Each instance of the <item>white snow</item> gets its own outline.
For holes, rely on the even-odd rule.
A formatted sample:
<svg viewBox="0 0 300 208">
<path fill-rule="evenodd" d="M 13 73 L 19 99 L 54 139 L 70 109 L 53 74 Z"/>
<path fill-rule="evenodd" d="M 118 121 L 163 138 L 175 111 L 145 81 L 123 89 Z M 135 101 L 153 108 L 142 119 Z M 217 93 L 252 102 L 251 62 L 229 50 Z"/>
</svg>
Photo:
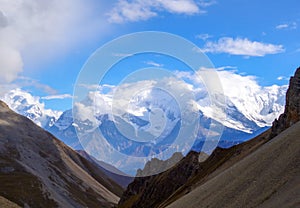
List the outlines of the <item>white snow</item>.
<svg viewBox="0 0 300 208">
<path fill-rule="evenodd" d="M 61 111 L 52 110 L 50 109 L 46 109 L 44 103 L 41 102 L 39 97 L 31 95 L 30 93 L 23 90 L 19 88 L 16 88 L 6 93 L 1 99 L 2 100 L 13 110 L 18 113 L 25 116 L 30 119 L 38 125 L 45 128 L 47 125 L 52 126 L 62 113 Z"/>
<path fill-rule="evenodd" d="M 187 118 L 193 113 L 200 111 L 206 116 L 221 122 L 224 126 L 250 133 L 254 130 L 250 127 L 254 123 L 260 127 L 271 126 L 272 122 L 284 111 L 285 96 L 288 85 L 280 86 L 275 85 L 269 86 L 260 86 L 255 77 L 247 75 L 240 75 L 233 71 L 221 70 L 218 74 L 222 84 L 226 101 L 225 108 L 211 105 L 210 95 L 206 90 L 203 84 L 194 74 L 188 73 L 181 73 L 177 80 L 173 77 L 158 81 L 148 80 L 124 84 L 118 87 L 110 86 L 110 91 L 103 93 L 100 86 L 97 91 L 91 91 L 87 96 L 86 100 L 74 105 L 75 118 L 79 122 L 83 122 L 96 128 L 100 123 L 96 116 L 108 114 L 110 119 L 113 120 L 113 115 L 123 117 L 124 113 L 129 113 L 146 121 L 150 121 L 151 117 L 156 121 L 160 121 L 165 127 L 166 132 L 171 131 L 175 124 L 174 119 L 181 119 L 183 115 Z M 76 127 L 76 123 L 73 123 L 73 116 L 71 110 L 63 112 L 46 109 L 40 98 L 20 89 L 15 89 L 5 94 L 2 99 L 15 111 L 26 116 L 42 127 L 46 125 L 54 125 L 62 131 L 72 125 Z M 171 120 L 165 116 L 163 119 L 157 119 L 150 114 L 152 109 L 161 109 L 165 115 L 172 114 L 174 118 Z M 139 127 L 127 118 L 122 118 L 137 129 L 145 131 L 150 130 L 157 136 L 160 131 L 152 131 L 149 126 Z M 225 114 L 227 119 L 221 119 Z M 61 119 L 57 118 L 62 114 Z"/>
</svg>

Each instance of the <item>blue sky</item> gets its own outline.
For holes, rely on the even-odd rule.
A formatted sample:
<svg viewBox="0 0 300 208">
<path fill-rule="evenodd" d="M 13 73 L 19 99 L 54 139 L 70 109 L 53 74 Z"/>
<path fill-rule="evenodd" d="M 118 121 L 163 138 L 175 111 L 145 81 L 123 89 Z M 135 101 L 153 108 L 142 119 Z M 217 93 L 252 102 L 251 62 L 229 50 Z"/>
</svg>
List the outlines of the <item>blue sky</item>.
<svg viewBox="0 0 300 208">
<path fill-rule="evenodd" d="M 199 0 L 121 0 L 117 1 L 93 0 L 57 0 L 51 1 L 26 0 L 17 2 L 0 0 L 0 80 L 2 87 L 2 92 L 16 86 L 29 91 L 34 95 L 44 97 L 43 101 L 48 108 L 63 110 L 71 108 L 73 88 L 80 70 L 91 54 L 105 43 L 123 35 L 130 33 L 144 31 L 161 31 L 175 34 L 183 37 L 195 44 L 204 51 L 216 67 L 230 66 L 236 73 L 256 76 L 259 84 L 263 86 L 276 84 L 281 85 L 289 83 L 287 79 L 300 64 L 300 4 L 298 0 L 279 0 L 275 1 L 267 0 L 260 1 L 256 0 L 209 0 L 205 1 Z M 158 64 L 166 65 L 153 57 L 146 57 L 145 61 L 140 61 L 140 67 Z M 63 99 L 53 99 L 58 97 Z"/>
</svg>

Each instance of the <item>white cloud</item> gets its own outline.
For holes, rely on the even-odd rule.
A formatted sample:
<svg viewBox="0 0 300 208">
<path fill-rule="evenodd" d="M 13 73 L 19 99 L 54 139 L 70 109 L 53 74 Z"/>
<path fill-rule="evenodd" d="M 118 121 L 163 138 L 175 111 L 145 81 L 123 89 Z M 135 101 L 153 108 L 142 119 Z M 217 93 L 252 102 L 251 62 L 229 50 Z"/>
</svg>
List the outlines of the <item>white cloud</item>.
<svg viewBox="0 0 300 208">
<path fill-rule="evenodd" d="M 203 52 L 220 53 L 226 53 L 234 55 L 253 56 L 264 56 L 268 54 L 275 54 L 280 53 L 285 51 L 283 46 L 281 45 L 275 45 L 273 44 L 254 41 L 252 41 L 246 38 L 238 38 L 234 39 L 230 37 L 222 37 L 224 38 L 220 38 L 217 42 L 208 41 L 205 45 L 202 50 Z"/>
<path fill-rule="evenodd" d="M 162 8 L 171 13 L 186 14 L 195 14 L 200 12 L 200 10 L 195 1 L 191 0 L 159 0 L 158 3 L 160 3 Z"/>
<path fill-rule="evenodd" d="M 58 93 L 57 90 L 56 90 L 48 85 L 41 83 L 37 80 L 28 77 L 22 76 L 18 76 L 13 82 L 9 83 L 0 83 L 0 96 L 2 96 L 8 92 L 15 89 L 19 88 L 20 89 L 31 89 L 31 90 L 40 92 L 44 94 L 50 95 L 54 95 Z"/>
<path fill-rule="evenodd" d="M 238 69 L 237 68 L 236 66 L 221 66 L 219 67 L 215 67 L 215 70 L 218 71 L 227 70 L 231 70 L 233 73 L 233 71 Z"/>
<path fill-rule="evenodd" d="M 162 100 L 167 103 L 166 106 L 169 105 L 168 108 L 171 108 L 170 103 L 171 102 L 167 102 L 160 91 L 161 90 L 177 99 L 181 99 L 182 103 L 186 99 L 192 97 L 190 92 L 194 89 L 191 85 L 179 79 L 172 77 L 166 77 L 161 80 L 147 80 L 139 81 L 135 82 L 125 83 L 119 86 L 109 86 L 109 91 L 105 90 L 105 86 L 100 86 L 97 91 L 90 91 L 88 94 L 86 99 L 81 102 L 78 106 L 76 104 L 76 112 L 78 112 L 78 119 L 87 119 L 87 117 L 82 117 L 81 113 L 85 113 L 90 116 L 94 116 L 100 114 L 110 114 L 119 115 L 123 115 L 125 111 L 129 112 L 135 115 L 140 116 L 148 112 L 144 105 L 139 106 L 140 103 L 145 102 L 151 100 L 155 103 L 159 104 L 154 100 Z M 89 109 L 89 108 L 93 109 L 93 114 Z M 94 119 L 92 117 L 88 120 L 92 121 Z"/>
<path fill-rule="evenodd" d="M 135 54 L 131 54 L 127 53 L 129 54 L 123 53 L 113 53 L 112 56 L 117 57 L 129 57 L 134 55 Z"/>
<path fill-rule="evenodd" d="M 277 77 L 277 80 L 281 81 L 284 80 L 289 80 L 289 78 L 284 76 L 281 76 Z"/>
<path fill-rule="evenodd" d="M 44 93 L 52 95 L 57 94 L 57 90 L 54 89 L 48 85 L 40 83 L 39 81 L 28 77 L 20 76 L 15 80 L 14 84 L 15 83 L 17 83 L 18 87 L 21 88 L 29 87 L 33 87 L 38 90 L 42 91 Z"/>
<path fill-rule="evenodd" d="M 215 0 L 200 0 L 198 4 L 202 7 L 207 7 L 213 5 L 217 3 Z"/>
<path fill-rule="evenodd" d="M 82 41 L 92 37 L 92 34 L 98 34 L 101 29 L 105 28 L 107 24 L 102 24 L 103 21 L 99 18 L 97 25 L 91 18 L 93 8 L 87 1 L 81 0 L 66 0 L 62 1 L 58 0 L 45 1 L 35 0 L 20 0 L 16 1 L 0 0 L 0 83 L 8 83 L 14 80 L 23 70 L 24 66 L 26 69 L 26 64 L 35 64 L 35 66 L 63 54 L 74 46 L 82 43 Z"/>
<path fill-rule="evenodd" d="M 99 88 L 100 86 L 95 84 L 93 85 L 89 84 L 91 85 L 87 84 L 79 84 L 79 87 L 82 87 L 91 91 L 99 90 Z"/>
<path fill-rule="evenodd" d="M 192 15 L 196 14 L 205 13 L 204 8 L 213 4 L 214 1 L 202 1 L 198 2 L 194 0 L 151 0 L 153 1 L 145 0 L 135 0 L 131 1 L 125 0 L 119 0 L 108 14 L 110 22 L 118 23 L 129 22 L 133 22 L 150 19 L 151 18 L 157 16 L 160 12 L 165 11 L 170 13 L 179 14 Z"/>
<path fill-rule="evenodd" d="M 133 22 L 141 20 L 146 20 L 157 15 L 155 12 L 151 11 L 151 8 L 146 1 L 140 1 L 142 2 L 137 1 L 129 2 L 125 0 L 119 0 L 115 7 L 114 7 L 110 13 L 108 13 L 110 23 L 111 22 L 117 23 L 128 22 Z"/>
<path fill-rule="evenodd" d="M 0 83 L 8 83 L 14 80 L 22 70 L 23 66 L 23 61 L 21 57 L 21 55 L 19 51 L 11 47 L 7 46 L 2 46 L 4 45 L 0 43 Z M 1 38 L 0 41 L 1 43 Z"/>
<path fill-rule="evenodd" d="M 196 36 L 197 39 L 202 39 L 200 40 L 206 41 L 208 39 L 213 37 L 213 36 L 206 33 L 197 35 Z"/>
<path fill-rule="evenodd" d="M 290 23 L 280 24 L 275 27 L 277 30 L 286 29 L 297 29 L 297 23 L 296 22 L 292 22 Z"/>
<path fill-rule="evenodd" d="M 162 67 L 165 65 L 158 63 L 157 63 L 153 61 L 148 61 L 146 62 L 145 63 L 145 64 L 156 67 Z"/>
<path fill-rule="evenodd" d="M 281 29 L 288 28 L 290 26 L 287 24 L 279 24 L 281 25 L 277 25 L 276 28 L 277 29 Z"/>
<path fill-rule="evenodd" d="M 88 106 L 78 102 L 73 105 L 73 117 L 74 115 L 76 119 L 80 119 L 78 120 L 84 121 L 88 120 L 92 122 L 93 126 L 94 127 L 98 126 L 100 123 L 95 117 L 94 106 Z"/>
<path fill-rule="evenodd" d="M 63 94 L 59 95 L 53 95 L 41 97 L 41 99 L 46 100 L 58 99 L 62 99 L 73 98 L 73 96 L 69 94 Z"/>
</svg>

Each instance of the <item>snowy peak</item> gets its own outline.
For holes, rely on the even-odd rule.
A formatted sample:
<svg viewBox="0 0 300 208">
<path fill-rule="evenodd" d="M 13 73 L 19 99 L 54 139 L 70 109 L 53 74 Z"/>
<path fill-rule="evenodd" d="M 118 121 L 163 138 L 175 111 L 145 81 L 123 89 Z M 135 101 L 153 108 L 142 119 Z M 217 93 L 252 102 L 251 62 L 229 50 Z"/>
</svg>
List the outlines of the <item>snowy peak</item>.
<svg viewBox="0 0 300 208">
<path fill-rule="evenodd" d="M 244 96 L 239 97 L 235 97 L 231 96 L 227 93 L 227 106 L 226 111 L 228 117 L 227 121 L 223 124 L 228 127 L 236 128 L 239 126 L 243 128 L 238 130 L 247 131 L 248 128 L 251 132 L 252 125 L 248 126 L 249 124 L 254 123 L 259 127 L 271 126 L 273 120 L 277 118 L 284 110 L 285 98 L 285 94 L 288 86 L 278 86 L 274 85 L 269 87 L 263 87 L 259 90 L 255 92 L 245 90 Z M 230 123 L 233 124 L 231 127 Z"/>
<path fill-rule="evenodd" d="M 283 112 L 285 103 L 285 94 L 288 86 L 262 86 L 258 84 L 255 77 L 246 75 L 239 75 L 232 71 L 223 70 L 218 72 L 219 77 L 223 87 L 224 95 L 226 102 L 224 107 L 220 108 L 220 114 L 226 115 L 226 119 L 219 119 L 217 114 L 211 104 L 210 95 L 205 86 L 198 83 L 187 82 L 187 83 L 164 80 L 164 82 L 158 83 L 154 81 L 142 81 L 135 83 L 129 83 L 121 87 L 115 86 L 111 86 L 109 91 L 91 91 L 85 102 L 75 104 L 73 109 L 66 111 L 62 114 L 62 112 L 46 109 L 40 98 L 20 89 L 10 90 L 2 99 L 15 111 L 31 119 L 38 125 L 48 129 L 52 126 L 56 127 L 59 131 L 63 131 L 78 123 L 86 125 L 92 124 L 93 129 L 98 127 L 101 123 L 97 117 L 108 114 L 110 118 L 119 117 L 134 127 L 135 130 L 151 131 L 156 135 L 163 132 L 153 129 L 149 129 L 150 125 L 141 126 L 136 123 L 139 119 L 149 123 L 155 123 L 159 126 L 164 126 L 166 130 L 173 128 L 176 120 L 182 119 L 182 115 L 190 115 L 200 113 L 207 117 L 215 120 L 221 123 L 226 127 L 234 129 L 248 133 L 252 133 L 262 127 L 271 126 L 273 120 L 277 118 Z M 182 96 L 173 97 L 168 91 L 176 95 L 187 95 L 189 92 L 191 95 L 184 98 L 182 102 L 187 104 L 179 106 L 176 99 Z M 184 80 L 191 80 L 192 74 L 182 77 Z M 113 95 L 116 90 L 121 91 L 116 94 L 120 97 Z M 168 90 L 167 91 L 161 90 L 156 85 Z M 73 117 L 74 111 L 77 116 Z M 75 124 L 72 119 L 76 120 Z"/>
<path fill-rule="evenodd" d="M 64 130 L 68 128 L 69 126 L 73 124 L 73 121 L 72 110 L 68 110 L 64 112 L 63 112 L 61 116 L 57 120 L 54 124 L 54 126 L 55 126 L 60 130 Z"/>
<path fill-rule="evenodd" d="M 31 95 L 31 94 L 18 88 L 13 90 L 12 90 L 5 94 L 2 98 L 3 101 L 7 103 L 10 108 L 16 112 L 30 119 L 38 125 L 44 128 L 46 128 L 52 126 L 57 120 L 61 114 L 62 112 L 49 109 L 46 109 L 44 103 L 41 103 L 39 97 Z"/>
<path fill-rule="evenodd" d="M 207 105 L 209 97 L 203 97 L 198 100 L 199 108 L 204 114 L 206 116 L 217 120 L 227 127 L 232 128 L 246 132 L 251 132 L 254 130 L 251 126 L 255 123 L 259 127 L 271 126 L 273 121 L 284 111 L 285 99 L 285 95 L 288 87 L 287 85 L 279 86 L 275 85 L 269 86 L 260 86 L 255 77 L 247 75 L 240 75 L 230 71 L 223 70 L 217 72 L 221 81 L 226 102 L 225 113 L 227 116 L 226 120 L 221 121 L 216 118 L 209 112 L 213 111 Z"/>
</svg>

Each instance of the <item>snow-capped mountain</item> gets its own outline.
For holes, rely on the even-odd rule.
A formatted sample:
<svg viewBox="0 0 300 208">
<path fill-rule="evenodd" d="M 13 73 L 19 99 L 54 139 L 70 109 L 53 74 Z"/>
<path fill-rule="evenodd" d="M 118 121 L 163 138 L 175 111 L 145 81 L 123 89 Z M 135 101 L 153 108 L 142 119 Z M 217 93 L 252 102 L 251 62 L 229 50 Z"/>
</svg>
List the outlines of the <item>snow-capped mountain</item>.
<svg viewBox="0 0 300 208">
<path fill-rule="evenodd" d="M 61 111 L 57 111 L 49 109 L 46 109 L 44 103 L 41 102 L 39 97 L 31 95 L 30 93 L 25 91 L 18 88 L 13 90 L 12 90 L 5 94 L 1 99 L 2 100 L 13 110 L 18 113 L 25 116 L 30 119 L 38 125 L 44 128 L 46 128 L 50 127 L 55 123 L 62 113 Z"/>
<path fill-rule="evenodd" d="M 227 147 L 251 138 L 260 133 L 270 126 L 272 121 L 280 115 L 283 111 L 285 101 L 284 97 L 287 87 L 272 85 L 274 86 L 262 87 L 257 85 L 247 86 L 238 90 L 234 89 L 229 90 L 225 84 L 224 91 L 224 95 L 226 99 L 226 105 L 223 113 L 226 113 L 226 120 L 220 120 L 212 114 L 209 114 L 214 110 L 208 105 L 209 94 L 201 89 L 193 90 L 197 93 L 196 105 L 179 106 L 175 99 L 165 92 L 154 87 L 136 94 L 128 101 L 125 95 L 129 94 L 124 86 L 120 100 L 112 100 L 111 94 L 104 94 L 99 91 L 89 93 L 88 97 L 78 105 L 74 105 L 74 114 L 80 114 L 73 120 L 71 110 L 65 112 L 49 130 L 74 148 L 82 148 L 90 150 L 90 154 L 101 160 L 101 159 L 114 165 L 125 172 L 132 171 L 135 167 L 131 166 L 129 162 L 120 161 L 108 153 L 102 152 L 103 149 L 108 150 L 109 146 L 123 154 L 138 157 L 155 155 L 172 146 L 175 138 L 177 137 L 183 125 L 183 114 L 190 115 L 197 112 L 199 115 L 199 129 L 194 144 L 182 144 L 172 147 L 179 151 L 189 151 L 192 145 L 192 149 L 197 150 L 201 150 L 204 144 L 205 139 L 213 122 L 221 123 L 225 127 L 218 146 Z M 84 135 L 83 139 L 78 139 L 78 133 Z M 91 144 L 85 143 L 88 137 L 90 138 Z M 112 104 L 115 104 L 114 109 L 110 111 Z M 130 104 L 126 106 L 121 105 L 126 102 Z M 101 146 L 108 143 L 108 146 Z M 99 142 L 94 142 L 100 138 Z"/>
<path fill-rule="evenodd" d="M 255 79 L 255 77 L 247 76 L 242 76 L 225 70 L 218 72 L 221 81 L 226 102 L 225 110 L 226 118 L 225 120 L 218 120 L 218 117 L 214 116 L 208 100 L 210 99 L 208 95 L 202 96 L 198 101 L 198 107 L 207 117 L 215 119 L 222 123 L 224 126 L 245 132 L 250 133 L 261 127 L 271 126 L 273 121 L 284 111 L 285 100 L 285 96 L 288 86 L 286 85 L 280 86 L 276 85 L 268 86 L 260 86 Z"/>
<path fill-rule="evenodd" d="M 73 148 L 78 150 L 82 150 L 83 148 L 81 147 L 79 139 L 78 139 L 76 130 L 74 125 L 76 124 L 73 121 L 72 110 L 68 110 L 62 113 L 62 114 L 52 126 L 50 126 L 47 128 L 46 129 L 54 135 L 65 143 Z"/>
<path fill-rule="evenodd" d="M 94 92 L 90 94 L 82 108 L 85 110 L 83 119 L 77 118 L 76 122 L 73 121 L 72 110 L 68 110 L 62 113 L 45 108 L 39 97 L 33 96 L 29 93 L 19 89 L 12 90 L 3 96 L 2 100 L 6 102 L 15 111 L 33 120 L 35 123 L 51 132 L 71 146 L 80 148 L 75 127 L 80 125 L 86 129 L 95 129 L 102 124 L 103 115 L 108 115 L 109 121 L 114 121 L 120 133 L 125 133 L 127 137 L 137 141 L 141 138 L 145 141 L 150 141 L 152 137 L 164 136 L 168 135 L 182 118 L 183 113 L 190 114 L 195 111 L 194 106 L 185 106 L 181 108 L 172 97 L 165 92 L 156 88 L 150 89 L 145 92 L 139 93 L 130 100 L 130 104 L 125 110 L 121 111 L 118 109 L 113 112 L 108 111 L 112 105 L 111 96 L 100 92 Z M 275 85 L 266 87 L 262 87 L 255 83 L 248 84 L 236 86 L 233 84 L 226 84 L 226 72 L 221 72 L 223 84 L 226 101 L 225 111 L 226 115 L 226 120 L 220 120 L 211 113 L 213 110 L 209 105 L 209 94 L 202 89 L 195 90 L 196 105 L 196 109 L 200 114 L 204 118 L 213 119 L 223 124 L 226 128 L 231 129 L 248 134 L 258 131 L 262 128 L 270 126 L 273 120 L 279 116 L 283 111 L 285 102 L 285 94 L 288 86 L 279 86 Z M 83 111 L 78 107 L 74 106 L 79 113 Z M 207 124 L 212 122 L 206 119 Z M 202 125 L 204 125 L 204 119 L 202 119 Z M 232 85 L 233 88 L 228 89 Z M 98 102 L 99 100 L 104 102 Z"/>
<path fill-rule="evenodd" d="M 28 117 L 63 141 L 74 149 L 83 149 L 98 159 L 110 163 L 125 172 L 134 174 L 137 168 L 143 167 L 147 157 L 151 157 L 165 151 L 171 150 L 159 159 L 167 159 L 176 151 L 186 153 L 192 149 L 198 151 L 203 150 L 204 145 L 208 153 L 216 146 L 213 140 L 210 145 L 204 142 L 208 135 L 220 139 L 217 144 L 222 147 L 228 147 L 251 138 L 268 128 L 277 117 L 283 112 L 287 87 L 274 85 L 265 87 L 259 85 L 254 78 L 235 74 L 223 70 L 219 74 L 225 94 L 215 96 L 223 97 L 226 101 L 221 108 L 215 109 L 211 104 L 211 94 L 208 93 L 203 85 L 193 86 L 189 83 L 172 79 L 165 79 L 161 83 L 151 80 L 125 84 L 117 87 L 111 86 L 103 92 L 99 89 L 95 91 L 90 91 L 83 101 L 75 102 L 73 108 L 62 113 L 46 109 L 39 99 L 19 89 L 14 90 L 6 94 L 3 99 L 13 109 L 17 112 Z M 224 126 L 220 131 L 210 128 L 215 125 Z M 134 157 L 135 161 L 131 158 L 123 159 L 124 155 Z M 220 117 L 219 113 L 226 116 Z M 134 163 L 140 163 L 137 167 Z"/>
</svg>

